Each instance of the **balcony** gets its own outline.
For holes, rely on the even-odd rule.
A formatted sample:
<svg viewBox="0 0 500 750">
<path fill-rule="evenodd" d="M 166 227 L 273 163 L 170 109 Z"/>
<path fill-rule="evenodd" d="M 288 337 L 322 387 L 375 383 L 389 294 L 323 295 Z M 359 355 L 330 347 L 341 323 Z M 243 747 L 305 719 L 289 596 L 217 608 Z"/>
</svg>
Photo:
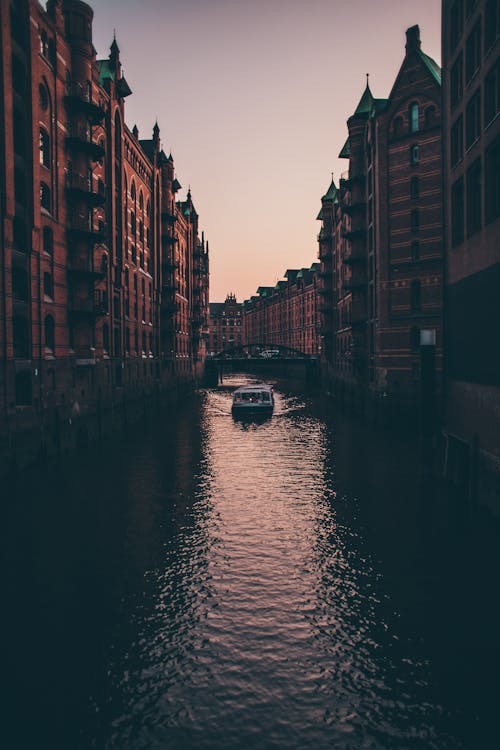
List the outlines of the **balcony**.
<svg viewBox="0 0 500 750">
<path fill-rule="evenodd" d="M 84 114 L 94 125 L 101 123 L 105 115 L 104 107 L 98 103 L 91 100 L 91 92 L 89 88 L 79 83 L 73 83 L 67 86 L 64 99 L 66 107 L 69 112 Z"/>
<path fill-rule="evenodd" d="M 73 278 L 102 279 L 105 275 L 103 270 L 97 270 L 94 266 L 92 257 L 71 257 L 68 264 L 68 272 Z"/>
<path fill-rule="evenodd" d="M 355 228 L 357 229 L 345 230 L 341 231 L 341 236 L 345 239 L 352 241 L 352 240 L 361 239 L 366 236 L 366 230 L 363 228 Z"/>
<path fill-rule="evenodd" d="M 104 183 L 100 181 L 96 183 L 90 176 L 85 176 L 72 173 L 67 175 L 66 180 L 66 187 L 69 197 L 78 200 L 84 200 L 89 204 L 93 206 L 102 206 L 106 200 Z"/>
<path fill-rule="evenodd" d="M 366 201 L 358 200 L 351 203 L 341 203 L 341 208 L 342 212 L 351 215 L 357 211 L 360 212 L 364 211 L 366 208 Z"/>
<path fill-rule="evenodd" d="M 91 128 L 79 125 L 75 125 L 69 129 L 69 132 L 67 138 L 67 145 L 86 154 L 95 161 L 102 159 L 105 153 L 105 149 L 93 140 Z"/>
<path fill-rule="evenodd" d="M 103 300 L 101 292 L 99 290 L 95 290 L 92 296 L 83 298 L 73 297 L 69 302 L 69 310 L 70 314 L 76 317 L 99 317 L 107 314 L 108 310 Z"/>
<path fill-rule="evenodd" d="M 86 238 L 93 243 L 101 243 L 105 241 L 107 236 L 107 227 L 104 223 L 98 227 L 93 226 L 92 221 L 88 221 L 81 217 L 73 217 L 67 227 L 67 232 L 69 237 L 78 238 Z"/>
<path fill-rule="evenodd" d="M 351 280 L 343 282 L 343 290 L 346 292 L 365 292 L 367 284 L 366 281 L 360 280 Z"/>
<path fill-rule="evenodd" d="M 166 209 L 161 212 L 161 217 L 162 221 L 168 224 L 172 224 L 175 222 L 176 218 L 175 214 L 170 210 Z"/>
<path fill-rule="evenodd" d="M 352 266 L 359 264 L 366 264 L 366 256 L 358 254 L 352 254 L 352 253 L 342 258 L 343 265 Z"/>
</svg>

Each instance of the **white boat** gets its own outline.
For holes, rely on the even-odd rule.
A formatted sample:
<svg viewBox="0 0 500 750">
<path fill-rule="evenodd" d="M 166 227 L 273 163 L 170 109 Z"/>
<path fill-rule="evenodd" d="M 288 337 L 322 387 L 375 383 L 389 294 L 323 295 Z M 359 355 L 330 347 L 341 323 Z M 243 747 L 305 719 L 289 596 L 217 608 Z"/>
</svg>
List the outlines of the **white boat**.
<svg viewBox="0 0 500 750">
<path fill-rule="evenodd" d="M 274 405 L 274 400 L 273 387 L 267 384 L 261 383 L 258 384 L 241 387 L 234 391 L 233 396 L 232 410 L 233 414 L 260 413 L 266 414 L 272 412 Z"/>
</svg>

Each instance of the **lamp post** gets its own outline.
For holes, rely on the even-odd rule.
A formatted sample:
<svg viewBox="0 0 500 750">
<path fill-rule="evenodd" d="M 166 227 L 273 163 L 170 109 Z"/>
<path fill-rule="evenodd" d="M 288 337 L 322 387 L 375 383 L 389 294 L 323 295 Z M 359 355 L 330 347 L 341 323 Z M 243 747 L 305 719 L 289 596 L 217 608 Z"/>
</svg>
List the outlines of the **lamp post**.
<svg viewBox="0 0 500 750">
<path fill-rule="evenodd" d="M 421 329 L 420 334 L 420 426 L 421 454 L 424 471 L 432 474 L 434 459 L 434 443 L 436 424 L 436 384 L 435 363 L 436 329 Z"/>
</svg>

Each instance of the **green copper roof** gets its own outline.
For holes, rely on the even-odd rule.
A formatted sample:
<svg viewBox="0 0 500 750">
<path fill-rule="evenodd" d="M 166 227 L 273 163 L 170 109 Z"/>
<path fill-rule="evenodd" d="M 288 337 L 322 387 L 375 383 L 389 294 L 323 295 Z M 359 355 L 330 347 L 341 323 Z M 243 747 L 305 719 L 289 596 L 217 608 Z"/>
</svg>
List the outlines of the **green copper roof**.
<svg viewBox="0 0 500 750">
<path fill-rule="evenodd" d="M 350 146 L 349 137 L 348 137 L 338 156 L 338 158 L 349 158 L 350 154 Z"/>
<path fill-rule="evenodd" d="M 337 194 L 337 189 L 334 183 L 333 178 L 326 194 L 322 197 L 322 201 L 333 201 Z"/>
<path fill-rule="evenodd" d="M 420 50 L 418 50 L 418 54 L 426 66 L 433 77 L 437 82 L 440 86 L 442 81 L 441 70 L 440 66 L 430 57 L 424 53 Z"/>
<path fill-rule="evenodd" d="M 355 111 L 353 116 L 367 115 L 371 112 L 373 105 L 374 100 L 372 95 L 368 83 Z"/>
<path fill-rule="evenodd" d="M 323 218 L 322 209 L 321 209 L 318 214 L 316 218 L 318 220 L 322 220 Z"/>
<path fill-rule="evenodd" d="M 99 83 L 102 87 L 104 79 L 109 79 L 114 80 L 115 76 L 114 70 L 111 64 L 109 59 L 104 59 L 102 60 L 97 60 L 97 64 L 99 72 Z"/>
</svg>

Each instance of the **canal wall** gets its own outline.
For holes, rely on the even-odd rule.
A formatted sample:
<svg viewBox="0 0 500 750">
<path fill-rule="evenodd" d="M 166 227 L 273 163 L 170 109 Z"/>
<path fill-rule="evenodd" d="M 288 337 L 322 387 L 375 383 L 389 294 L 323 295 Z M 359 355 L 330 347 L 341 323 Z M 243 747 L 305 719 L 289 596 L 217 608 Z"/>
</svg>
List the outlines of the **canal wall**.
<svg viewBox="0 0 500 750">
<path fill-rule="evenodd" d="M 193 376 L 172 374 L 161 383 L 154 383 L 141 387 L 115 388 L 83 402 L 76 400 L 67 404 L 47 405 L 43 408 L 16 409 L 0 427 L 0 478 L 8 477 L 34 464 L 43 464 L 52 460 L 60 460 L 74 452 L 84 450 L 91 444 L 106 444 L 124 434 L 139 422 L 163 412 L 167 415 L 170 408 L 191 393 L 199 385 L 199 379 Z"/>
<path fill-rule="evenodd" d="M 421 397 L 378 393 L 371 391 L 365 386 L 335 377 L 326 365 L 321 365 L 321 389 L 341 412 L 355 417 L 366 424 L 377 428 L 381 431 L 414 439 L 425 471 L 434 477 L 434 481 L 442 483 L 442 491 L 446 493 L 458 512 L 468 517 L 478 514 L 486 514 L 500 522 L 500 464 L 497 458 L 484 450 L 479 444 L 477 437 L 468 442 L 449 434 L 445 434 L 442 428 L 443 423 L 442 404 L 439 392 L 433 402 L 430 415 Z"/>
</svg>

